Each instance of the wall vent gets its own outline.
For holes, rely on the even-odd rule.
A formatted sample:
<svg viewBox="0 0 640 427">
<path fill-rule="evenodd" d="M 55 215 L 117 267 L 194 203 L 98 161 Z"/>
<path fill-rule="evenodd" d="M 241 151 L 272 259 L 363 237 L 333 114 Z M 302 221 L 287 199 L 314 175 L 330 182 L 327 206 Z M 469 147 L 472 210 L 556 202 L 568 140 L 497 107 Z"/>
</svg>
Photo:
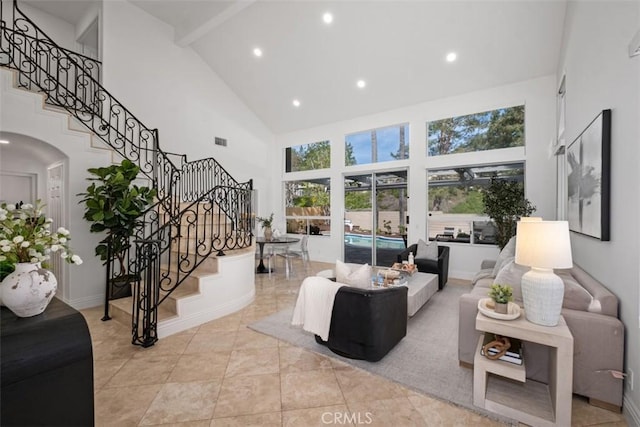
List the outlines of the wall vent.
<svg viewBox="0 0 640 427">
<path fill-rule="evenodd" d="M 215 138 L 215 145 L 226 147 L 227 145 L 227 139 L 216 137 Z"/>
</svg>

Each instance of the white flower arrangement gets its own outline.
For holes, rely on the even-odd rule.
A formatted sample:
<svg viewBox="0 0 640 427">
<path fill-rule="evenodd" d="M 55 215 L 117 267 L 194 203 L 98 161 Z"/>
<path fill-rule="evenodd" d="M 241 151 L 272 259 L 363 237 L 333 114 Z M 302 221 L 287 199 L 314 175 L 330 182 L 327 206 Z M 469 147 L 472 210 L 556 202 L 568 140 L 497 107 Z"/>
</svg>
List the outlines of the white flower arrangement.
<svg viewBox="0 0 640 427">
<path fill-rule="evenodd" d="M 62 258 L 67 262 L 78 265 L 82 264 L 82 260 L 78 255 L 74 255 L 68 245 L 70 238 L 68 229 L 61 227 L 55 232 L 50 231 L 52 219 L 44 217 L 43 212 L 44 205 L 38 200 L 35 206 L 26 203 L 19 207 L 11 204 L 1 204 L 0 209 L 0 262 L 7 262 L 13 264 L 27 262 L 38 263 L 50 259 L 50 253 L 59 252 Z"/>
</svg>

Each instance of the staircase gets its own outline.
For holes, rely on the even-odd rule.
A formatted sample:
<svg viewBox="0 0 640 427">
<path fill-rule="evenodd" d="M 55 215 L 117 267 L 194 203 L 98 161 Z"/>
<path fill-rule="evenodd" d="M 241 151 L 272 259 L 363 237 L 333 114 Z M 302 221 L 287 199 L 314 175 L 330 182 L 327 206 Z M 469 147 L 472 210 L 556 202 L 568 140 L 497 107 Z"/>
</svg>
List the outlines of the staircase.
<svg viewBox="0 0 640 427">
<path fill-rule="evenodd" d="M 149 129 L 99 83 L 101 63 L 60 47 L 22 13 L 16 0 L 0 0 L 0 67 L 15 70 L 15 87 L 43 94 L 46 105 L 64 112 L 70 116 L 70 129 L 81 127 L 92 133 L 92 146 L 113 150 L 112 160 L 129 159 L 140 168 L 140 175 L 157 193 L 155 204 L 147 210 L 124 252 L 110 255 L 107 265 L 107 284 L 124 278 L 120 274 L 124 267 L 133 290 L 131 298 L 111 301 L 111 310 L 116 318 L 130 319 L 132 328 L 132 343 L 146 347 L 154 344 L 158 338 L 221 316 L 244 306 L 253 298 L 253 271 L 246 268 L 247 260 L 253 267 L 252 202 L 252 181 L 239 183 L 213 158 L 190 161 L 183 155 L 164 152 L 159 146 L 158 129 Z M 223 276 L 228 277 L 230 272 L 234 279 L 232 287 L 220 282 Z"/>
</svg>

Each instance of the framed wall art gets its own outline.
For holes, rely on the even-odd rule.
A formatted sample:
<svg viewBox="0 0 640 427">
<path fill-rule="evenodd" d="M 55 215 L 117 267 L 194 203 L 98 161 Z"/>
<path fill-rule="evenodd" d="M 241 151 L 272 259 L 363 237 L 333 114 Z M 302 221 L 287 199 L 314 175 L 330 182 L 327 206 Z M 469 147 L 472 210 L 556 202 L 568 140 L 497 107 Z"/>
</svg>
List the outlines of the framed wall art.
<svg viewBox="0 0 640 427">
<path fill-rule="evenodd" d="M 611 140 L 611 110 L 607 109 L 602 111 L 572 143 L 567 147 L 567 183 L 568 199 L 567 210 L 570 230 L 605 241 L 610 241 L 610 162 Z"/>
</svg>

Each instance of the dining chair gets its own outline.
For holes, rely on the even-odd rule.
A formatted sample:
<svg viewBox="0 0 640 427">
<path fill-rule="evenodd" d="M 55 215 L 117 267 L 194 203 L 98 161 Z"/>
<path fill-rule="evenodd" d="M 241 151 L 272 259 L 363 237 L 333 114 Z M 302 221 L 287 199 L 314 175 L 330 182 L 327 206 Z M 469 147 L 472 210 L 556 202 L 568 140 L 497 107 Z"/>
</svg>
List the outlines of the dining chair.
<svg viewBox="0 0 640 427">
<path fill-rule="evenodd" d="M 297 258 L 301 259 L 305 268 L 309 260 L 308 247 L 308 235 L 304 235 L 300 241 L 300 245 L 299 249 L 290 250 L 288 244 L 284 252 L 277 253 L 277 256 L 283 257 L 285 264 L 285 275 L 287 279 L 288 279 L 293 271 L 293 260 Z"/>
</svg>

